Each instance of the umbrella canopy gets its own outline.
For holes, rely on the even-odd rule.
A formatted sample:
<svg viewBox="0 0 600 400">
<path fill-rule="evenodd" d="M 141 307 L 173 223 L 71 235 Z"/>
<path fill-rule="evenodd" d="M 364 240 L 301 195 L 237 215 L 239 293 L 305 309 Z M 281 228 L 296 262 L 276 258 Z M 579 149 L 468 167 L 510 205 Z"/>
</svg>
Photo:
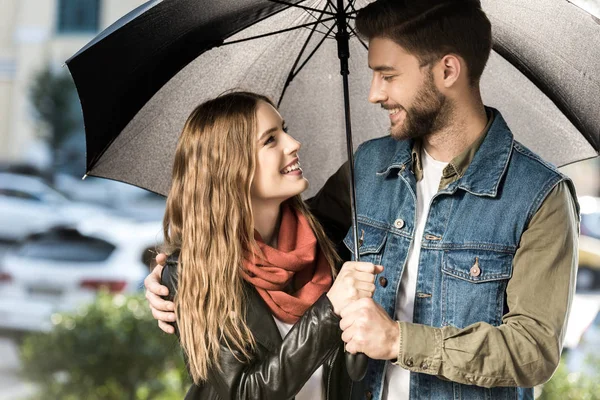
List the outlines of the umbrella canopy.
<svg viewBox="0 0 600 400">
<path fill-rule="evenodd" d="M 337 4 L 329 0 L 236 0 L 152 0 L 117 21 L 67 61 L 81 100 L 86 132 L 88 174 L 123 181 L 166 195 L 169 191 L 172 160 L 177 140 L 186 119 L 196 105 L 229 89 L 236 88 L 264 93 L 276 101 L 294 136 L 305 145 L 300 153 L 305 173 L 312 185 L 308 195 L 314 193 L 345 159 L 344 107 L 333 16 Z M 494 49 L 481 83 L 484 102 L 501 110 L 519 141 L 558 166 L 597 156 L 600 145 L 600 46 L 600 23 L 589 14 L 564 0 L 482 0 L 482 6 L 493 24 Z M 350 89 L 354 143 L 387 134 L 389 120 L 385 111 L 366 102 L 371 75 L 367 67 L 367 47 L 354 35 L 350 40 Z M 356 0 L 346 6 L 350 15 L 370 1 Z M 354 24 L 350 18 L 350 33 Z"/>
</svg>

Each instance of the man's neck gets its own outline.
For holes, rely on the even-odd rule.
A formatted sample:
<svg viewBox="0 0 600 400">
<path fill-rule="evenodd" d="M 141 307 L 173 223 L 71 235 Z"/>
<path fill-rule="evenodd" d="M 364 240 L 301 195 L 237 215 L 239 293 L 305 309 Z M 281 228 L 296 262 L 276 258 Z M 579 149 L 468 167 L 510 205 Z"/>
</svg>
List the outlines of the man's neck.
<svg viewBox="0 0 600 400">
<path fill-rule="evenodd" d="M 483 104 L 480 100 L 472 102 L 475 104 L 456 104 L 455 110 L 446 127 L 425 137 L 423 141 L 423 145 L 428 154 L 436 160 L 444 162 L 450 162 L 478 139 L 483 132 L 487 123 L 488 118 Z"/>
</svg>

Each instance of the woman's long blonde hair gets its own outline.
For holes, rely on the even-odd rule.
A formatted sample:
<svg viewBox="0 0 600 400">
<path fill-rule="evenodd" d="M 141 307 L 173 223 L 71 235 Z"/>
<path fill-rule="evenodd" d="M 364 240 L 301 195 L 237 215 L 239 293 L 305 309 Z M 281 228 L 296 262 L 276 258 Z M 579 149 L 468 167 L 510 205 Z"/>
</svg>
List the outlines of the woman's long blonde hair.
<svg viewBox="0 0 600 400">
<path fill-rule="evenodd" d="M 210 367 L 218 367 L 219 347 L 223 343 L 242 361 L 250 361 L 255 348 L 254 338 L 245 321 L 245 301 L 243 281 L 239 272 L 243 264 L 244 255 L 258 248 L 254 240 L 254 222 L 251 205 L 250 189 L 256 165 L 257 120 L 256 111 L 260 100 L 275 106 L 267 97 L 249 92 L 232 92 L 203 103 L 192 112 L 185 125 L 177 146 L 173 168 L 172 181 L 163 222 L 166 253 L 180 251 L 178 269 L 178 289 L 174 299 L 181 344 L 188 359 L 189 370 L 195 383 L 206 381 Z M 298 195 L 286 201 L 306 216 L 332 269 L 339 260 L 332 244 Z"/>
</svg>

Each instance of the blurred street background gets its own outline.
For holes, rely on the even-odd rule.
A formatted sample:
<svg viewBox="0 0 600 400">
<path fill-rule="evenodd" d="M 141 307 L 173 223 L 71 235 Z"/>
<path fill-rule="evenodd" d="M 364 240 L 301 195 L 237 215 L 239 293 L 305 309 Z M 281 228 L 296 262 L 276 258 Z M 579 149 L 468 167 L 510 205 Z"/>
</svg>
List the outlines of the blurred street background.
<svg viewBox="0 0 600 400">
<path fill-rule="evenodd" d="M 151 318 L 143 298 L 143 281 L 162 242 L 161 221 L 165 205 L 164 197 L 125 184 L 92 177 L 82 178 L 85 174 L 85 139 L 81 110 L 73 83 L 64 62 L 106 27 L 145 1 L 139 0 L 0 0 L 0 399 L 181 399 L 188 384 L 176 342 L 165 349 L 166 338 Z M 600 160 L 592 159 L 560 168 L 575 181 L 582 210 L 580 261 L 576 292 L 566 337 L 563 362 L 551 382 L 536 390 L 536 396 L 546 399 L 600 399 Z M 600 0 L 574 0 L 570 1 L 600 19 Z"/>
</svg>

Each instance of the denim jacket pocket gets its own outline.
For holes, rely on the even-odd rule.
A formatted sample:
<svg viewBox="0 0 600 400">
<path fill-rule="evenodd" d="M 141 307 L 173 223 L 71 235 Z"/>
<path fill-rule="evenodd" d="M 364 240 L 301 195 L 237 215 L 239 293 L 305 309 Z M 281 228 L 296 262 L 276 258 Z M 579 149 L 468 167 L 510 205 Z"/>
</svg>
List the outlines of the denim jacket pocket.
<svg viewBox="0 0 600 400">
<path fill-rule="evenodd" d="M 380 264 L 384 246 L 387 236 L 387 231 L 383 229 L 359 222 L 358 225 L 360 261 L 369 262 L 376 264 Z M 343 242 L 352 254 L 352 259 L 355 260 L 354 251 L 354 239 L 352 229 L 350 229 Z"/>
<path fill-rule="evenodd" d="M 484 250 L 475 250 L 449 250 L 444 252 L 442 263 L 442 287 L 443 305 L 442 314 L 443 324 L 462 328 L 477 322 L 485 322 L 495 326 L 500 325 L 504 309 L 506 284 L 512 275 L 513 254 Z"/>
</svg>

